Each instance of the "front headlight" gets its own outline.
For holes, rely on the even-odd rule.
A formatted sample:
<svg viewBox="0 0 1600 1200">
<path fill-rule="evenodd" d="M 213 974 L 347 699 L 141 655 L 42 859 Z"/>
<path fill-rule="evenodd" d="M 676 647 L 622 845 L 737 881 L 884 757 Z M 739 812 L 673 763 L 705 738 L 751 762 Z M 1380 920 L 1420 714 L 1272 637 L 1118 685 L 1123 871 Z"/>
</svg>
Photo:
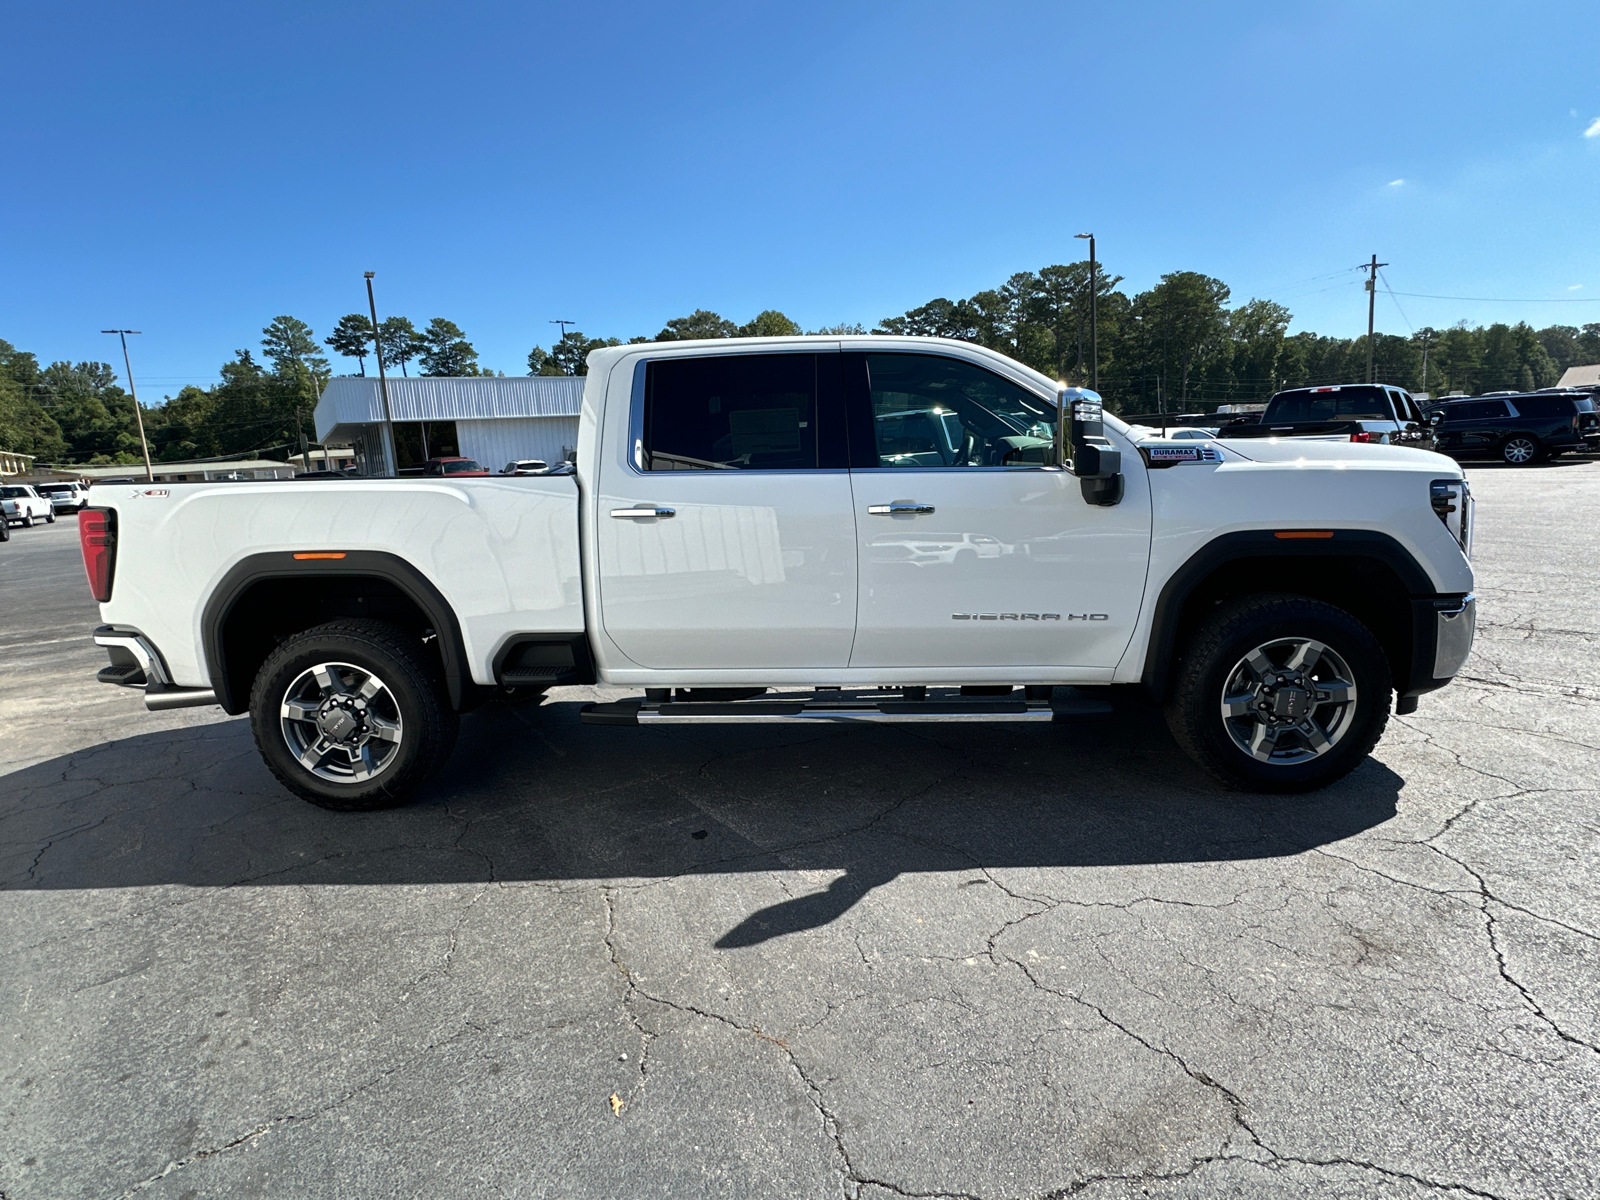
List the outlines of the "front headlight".
<svg viewBox="0 0 1600 1200">
<path fill-rule="evenodd" d="M 1430 497 L 1433 509 L 1458 543 L 1466 557 L 1471 557 L 1474 502 L 1467 481 L 1463 479 L 1436 479 L 1430 483 Z"/>
</svg>

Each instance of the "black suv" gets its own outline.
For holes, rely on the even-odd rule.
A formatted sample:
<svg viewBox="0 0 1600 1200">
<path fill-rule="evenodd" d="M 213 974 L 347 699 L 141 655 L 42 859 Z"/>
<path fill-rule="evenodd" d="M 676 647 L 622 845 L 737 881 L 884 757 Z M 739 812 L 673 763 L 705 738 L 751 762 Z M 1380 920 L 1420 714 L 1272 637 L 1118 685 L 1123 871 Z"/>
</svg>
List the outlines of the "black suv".
<svg viewBox="0 0 1600 1200">
<path fill-rule="evenodd" d="M 1430 409 L 1430 416 L 1440 415 L 1435 430 L 1437 450 L 1457 458 L 1496 457 L 1511 465 L 1526 465 L 1567 451 L 1600 448 L 1600 418 L 1593 398 L 1585 392 L 1551 391 L 1450 401 Z"/>
</svg>

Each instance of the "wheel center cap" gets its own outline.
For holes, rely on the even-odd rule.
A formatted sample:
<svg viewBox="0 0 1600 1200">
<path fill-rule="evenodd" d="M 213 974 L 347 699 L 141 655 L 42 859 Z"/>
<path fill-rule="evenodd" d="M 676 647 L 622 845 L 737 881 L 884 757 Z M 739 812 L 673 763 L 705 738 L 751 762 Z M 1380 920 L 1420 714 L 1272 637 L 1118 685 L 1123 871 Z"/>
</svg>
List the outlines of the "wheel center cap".
<svg viewBox="0 0 1600 1200">
<path fill-rule="evenodd" d="M 1277 718 L 1296 722 L 1309 712 L 1311 705 L 1311 695 L 1306 688 L 1291 685 L 1282 687 L 1276 690 L 1271 699 L 1272 715 Z"/>
<path fill-rule="evenodd" d="M 343 741 L 357 729 L 360 723 L 356 715 L 341 706 L 334 706 L 320 713 L 317 720 L 318 725 L 324 735 L 333 741 Z"/>
</svg>

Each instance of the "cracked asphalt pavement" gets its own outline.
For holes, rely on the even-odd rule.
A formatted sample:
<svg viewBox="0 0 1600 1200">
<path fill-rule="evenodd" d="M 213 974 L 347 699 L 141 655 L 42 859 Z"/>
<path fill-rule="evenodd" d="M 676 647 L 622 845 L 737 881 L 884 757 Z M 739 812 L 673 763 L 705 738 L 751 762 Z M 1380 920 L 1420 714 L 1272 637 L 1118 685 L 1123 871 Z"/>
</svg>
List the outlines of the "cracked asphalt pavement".
<svg viewBox="0 0 1600 1200">
<path fill-rule="evenodd" d="M 1056 1197 L 1589 1197 L 1600 1195 L 1600 790 L 1599 462 L 1520 470 L 1470 468 L 1478 500 L 1479 644 L 1460 681 L 1391 725 L 1372 759 L 1339 785 L 1308 797 L 1255 797 L 1221 791 L 1188 764 L 1152 713 L 1132 708 L 1094 726 L 639 730 L 580 727 L 575 710 L 595 689 L 558 689 L 542 705 L 470 715 L 446 776 L 408 808 L 376 814 L 325 813 L 282 792 L 258 760 L 246 721 L 212 710 L 146 714 L 137 694 L 95 683 L 94 621 L 70 520 L 17 533 L 0 551 L 0 1189 L 4 1200 L 247 1197 Z"/>
</svg>

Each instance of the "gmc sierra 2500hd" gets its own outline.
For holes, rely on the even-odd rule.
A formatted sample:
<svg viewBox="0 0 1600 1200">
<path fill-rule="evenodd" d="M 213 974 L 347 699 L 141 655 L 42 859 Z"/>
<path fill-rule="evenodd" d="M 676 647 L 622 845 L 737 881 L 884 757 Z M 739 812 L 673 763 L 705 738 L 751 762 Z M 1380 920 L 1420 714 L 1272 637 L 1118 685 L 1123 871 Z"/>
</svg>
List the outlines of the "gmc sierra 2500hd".
<svg viewBox="0 0 1600 1200">
<path fill-rule="evenodd" d="M 289 790 L 331 809 L 371 809 L 399 802 L 450 754 L 459 714 L 485 701 L 589 681 L 643 690 L 642 698 L 587 705 L 584 721 L 621 726 L 707 722 L 1055 720 L 1105 706 L 1095 690 L 1133 684 L 1164 707 L 1177 742 L 1218 779 L 1251 790 L 1307 791 L 1341 777 L 1369 754 L 1388 718 L 1455 676 L 1473 642 L 1472 502 L 1460 467 L 1434 452 L 1343 442 L 1137 440 L 1088 393 L 967 343 L 890 336 L 632 344 L 591 354 L 573 474 L 136 485 L 101 488 L 80 522 L 86 567 L 105 622 L 95 638 L 112 656 L 103 681 L 143 687 L 150 709 L 203 704 L 250 715 L 260 753 Z"/>
</svg>

